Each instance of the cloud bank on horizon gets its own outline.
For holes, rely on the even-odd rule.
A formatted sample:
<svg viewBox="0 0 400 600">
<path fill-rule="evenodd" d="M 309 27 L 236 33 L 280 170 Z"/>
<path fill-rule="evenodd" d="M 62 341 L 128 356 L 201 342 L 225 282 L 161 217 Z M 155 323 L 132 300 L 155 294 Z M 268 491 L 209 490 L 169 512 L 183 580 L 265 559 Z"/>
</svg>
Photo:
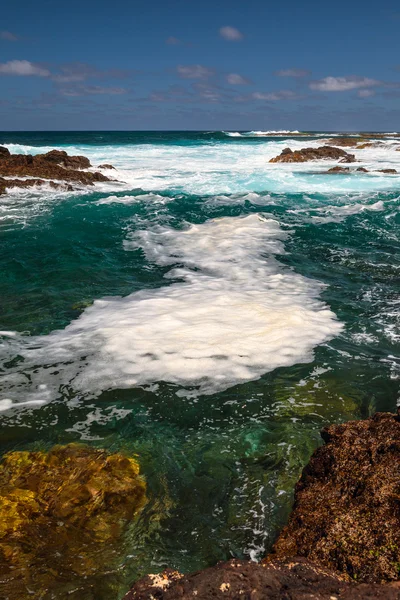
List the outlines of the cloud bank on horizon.
<svg viewBox="0 0 400 600">
<path fill-rule="evenodd" d="M 22 6 L 6 6 L 2 13 L 4 30 L 0 31 L 0 77 L 4 92 L 1 99 L 0 129 L 48 129 L 57 128 L 246 129 L 260 128 L 341 129 L 394 129 L 400 120 L 400 83 L 398 59 L 396 17 L 388 10 L 360 19 L 361 1 L 357 0 L 346 8 L 346 23 L 341 22 L 341 36 L 332 53 L 332 45 L 326 43 L 326 13 L 322 8 L 303 18 L 296 13 L 294 0 L 289 0 L 285 7 L 267 7 L 258 0 L 251 0 L 247 10 L 239 0 L 223 0 L 217 5 L 206 0 L 199 6 L 182 5 L 175 0 L 167 7 L 158 0 L 135 11 L 135 6 L 126 9 L 125 16 L 99 12 L 103 1 L 86 0 L 85 9 L 75 6 L 73 12 L 59 7 L 49 14 L 45 0 L 38 0 L 34 8 L 25 0 L 21 0 Z M 97 18 L 92 27 L 86 27 L 95 6 Z M 366 42 L 370 31 L 374 32 L 374 46 Z M 352 32 L 351 44 L 346 41 L 346 27 Z M 333 27 L 336 16 L 328 15 Z M 23 28 L 20 16 L 22 10 L 25 16 Z M 379 46 L 379 34 L 386 44 Z M 65 26 L 60 30 L 60 18 Z"/>
</svg>

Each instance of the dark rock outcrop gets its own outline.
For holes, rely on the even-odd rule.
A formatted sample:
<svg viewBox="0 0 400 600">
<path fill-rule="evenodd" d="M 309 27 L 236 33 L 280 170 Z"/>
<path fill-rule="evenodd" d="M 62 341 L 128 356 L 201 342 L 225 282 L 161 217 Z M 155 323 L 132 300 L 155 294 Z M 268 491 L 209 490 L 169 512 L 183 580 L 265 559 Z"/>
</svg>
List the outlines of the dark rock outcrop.
<svg viewBox="0 0 400 600">
<path fill-rule="evenodd" d="M 274 546 L 274 556 L 281 559 L 292 556 L 303 556 L 323 567 L 330 569 L 356 581 L 381 583 L 400 579 L 400 416 L 384 413 L 378 413 L 369 419 L 326 427 L 321 434 L 326 444 L 316 451 L 305 468 L 295 490 L 295 503 L 289 521 Z"/>
<path fill-rule="evenodd" d="M 364 584 L 358 585 L 344 581 L 334 574 L 302 558 L 297 557 L 288 560 L 259 564 L 250 561 L 232 560 L 185 577 L 176 571 L 167 570 L 158 575 L 148 575 L 136 583 L 122 600 L 193 600 L 209 600 L 213 599 L 238 600 L 363 600 L 371 599 L 400 600 L 400 583 L 382 586 L 375 584 Z"/>
<path fill-rule="evenodd" d="M 328 145 L 347 147 L 356 147 L 358 143 L 366 141 L 365 140 L 365 138 L 359 137 L 336 137 L 328 140 Z"/>
<path fill-rule="evenodd" d="M 5 158 L 6 158 L 10 157 L 10 153 L 8 149 L 4 147 L 0 146 L 0 159 Z"/>
<path fill-rule="evenodd" d="M 358 172 L 362 172 L 366 173 L 369 172 L 366 168 L 362 167 L 360 167 L 355 170 Z"/>
<path fill-rule="evenodd" d="M 327 159 L 334 160 L 340 160 L 340 162 L 346 162 L 350 163 L 355 162 L 355 156 L 339 148 L 328 146 L 324 146 L 317 148 L 303 148 L 300 150 L 293 151 L 289 148 L 284 149 L 280 155 L 268 161 L 271 163 L 284 162 L 284 163 L 301 162 L 305 162 L 315 160 Z"/>
<path fill-rule="evenodd" d="M 111 181 L 108 177 L 99 172 L 95 172 L 83 170 L 91 167 L 90 160 L 83 156 L 69 156 L 65 151 L 53 150 L 45 154 L 34 155 L 10 154 L 6 148 L 0 146 L 0 193 L 4 193 L 5 189 L 9 187 L 27 187 L 33 185 L 41 185 L 44 180 L 55 180 L 58 182 L 74 182 L 86 185 L 92 185 L 96 182 L 100 182 Z M 21 180 L 15 179 L 11 182 L 3 177 L 21 177 L 34 178 L 29 180 Z"/>
<path fill-rule="evenodd" d="M 386 168 L 388 169 L 381 169 L 376 171 L 379 172 L 387 174 L 396 174 L 398 173 L 396 169 Z"/>
<path fill-rule="evenodd" d="M 73 191 L 74 187 L 69 184 L 57 183 L 53 181 L 48 181 L 41 179 L 34 178 L 24 179 L 6 179 L 0 176 L 0 195 L 6 193 L 6 190 L 10 188 L 26 188 L 44 185 L 45 184 L 49 185 L 54 189 L 68 191 Z"/>
<path fill-rule="evenodd" d="M 99 164 L 97 168 L 106 169 L 114 169 L 115 171 L 115 167 L 113 165 L 109 164 L 101 164 L 100 166 Z"/>
<path fill-rule="evenodd" d="M 350 168 L 348 167 L 343 167 L 337 166 L 328 170 L 327 173 L 348 173 L 350 172 Z"/>
</svg>

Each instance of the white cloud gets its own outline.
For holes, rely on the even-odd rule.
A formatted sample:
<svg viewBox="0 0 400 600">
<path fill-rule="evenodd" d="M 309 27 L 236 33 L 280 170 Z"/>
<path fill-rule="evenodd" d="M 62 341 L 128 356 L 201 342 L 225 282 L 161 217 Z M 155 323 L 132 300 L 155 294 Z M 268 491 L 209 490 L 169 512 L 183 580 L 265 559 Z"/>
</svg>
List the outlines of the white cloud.
<svg viewBox="0 0 400 600">
<path fill-rule="evenodd" d="M 226 40 L 231 41 L 238 41 L 242 40 L 244 36 L 243 35 L 238 29 L 230 26 L 225 26 L 220 28 L 219 32 L 221 37 Z"/>
<path fill-rule="evenodd" d="M 5 63 L 0 63 L 0 74 L 8 75 L 25 76 L 32 76 L 49 77 L 51 73 L 46 69 L 38 65 L 36 65 L 26 60 L 12 60 Z"/>
<path fill-rule="evenodd" d="M 338 92 L 356 89 L 373 87 L 380 84 L 380 82 L 370 78 L 354 76 L 336 77 L 329 76 L 318 81 L 312 82 L 309 87 L 314 90 L 329 92 Z"/>
<path fill-rule="evenodd" d="M 254 92 L 251 96 L 253 99 L 258 100 L 275 101 L 294 98 L 296 95 L 294 91 L 288 90 L 284 90 L 270 93 Z"/>
<path fill-rule="evenodd" d="M 358 91 L 358 96 L 363 98 L 370 97 L 375 95 L 375 91 L 373 90 L 367 89 L 363 89 Z"/>
<path fill-rule="evenodd" d="M 205 67 L 201 65 L 197 64 L 198 65 L 180 65 L 176 68 L 178 73 L 181 78 L 190 79 L 205 79 L 209 77 L 214 74 L 214 71 Z"/>
<path fill-rule="evenodd" d="M 304 77 L 310 74 L 310 71 L 304 69 L 300 69 L 292 68 L 294 69 L 279 70 L 274 74 L 281 77 Z"/>
<path fill-rule="evenodd" d="M 182 43 L 181 40 L 173 36 L 171 36 L 166 39 L 166 44 L 169 45 L 179 45 Z"/>
<path fill-rule="evenodd" d="M 77 87 L 65 88 L 60 90 L 61 95 L 73 97 L 85 95 L 119 95 L 127 93 L 126 88 L 116 87 L 87 86 L 86 86 L 75 86 Z"/>
<path fill-rule="evenodd" d="M 231 73 L 226 76 L 226 79 L 229 84 L 234 85 L 247 85 L 251 82 L 248 79 L 240 75 L 235 73 Z"/>
<path fill-rule="evenodd" d="M 0 38 L 1 40 L 10 41 L 16 41 L 19 39 L 17 35 L 12 33 L 13 32 L 5 31 L 0 31 Z"/>
</svg>

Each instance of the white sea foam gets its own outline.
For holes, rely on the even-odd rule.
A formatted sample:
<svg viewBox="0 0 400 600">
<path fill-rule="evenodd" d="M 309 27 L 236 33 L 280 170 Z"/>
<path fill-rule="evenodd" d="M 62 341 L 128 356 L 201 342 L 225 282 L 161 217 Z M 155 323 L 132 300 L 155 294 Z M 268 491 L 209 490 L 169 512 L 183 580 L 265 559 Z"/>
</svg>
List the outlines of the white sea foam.
<svg viewBox="0 0 400 600">
<path fill-rule="evenodd" d="M 263 374 L 276 368 L 312 361 L 314 347 L 337 335 L 343 329 L 332 312 L 318 298 L 322 285 L 285 268 L 274 256 L 284 253 L 283 242 L 287 236 L 276 221 L 254 214 L 243 218 L 222 218 L 191 226 L 184 230 L 160 227 L 132 233 L 125 245 L 127 250 L 142 248 L 148 260 L 172 268 L 166 276 L 176 282 L 155 290 L 143 290 L 127 297 L 98 300 L 64 330 L 33 338 L 9 338 L 9 353 L 23 355 L 31 381 L 28 385 L 31 394 L 36 394 L 39 383 L 55 395 L 60 386 L 68 384 L 81 393 L 97 394 L 106 389 L 148 385 L 162 381 L 177 384 L 182 396 L 194 385 L 201 394 L 210 394 L 243 382 L 257 379 Z M 36 399 L 27 396 L 25 376 L 16 372 L 5 377 L 4 386 L 9 399 L 15 394 L 25 400 Z"/>
<path fill-rule="evenodd" d="M 170 199 L 159 195 L 150 193 L 148 194 L 141 194 L 133 196 L 127 195 L 118 197 L 114 195 L 98 200 L 94 204 L 98 205 L 117 204 L 135 204 L 139 202 L 145 202 L 163 204 Z"/>
<path fill-rule="evenodd" d="M 243 133 L 237 132 L 222 132 L 226 135 L 230 137 L 272 137 L 276 135 L 280 136 L 284 135 L 297 134 L 301 133 L 297 130 L 268 130 L 266 131 L 257 131 L 241 132 Z"/>
</svg>

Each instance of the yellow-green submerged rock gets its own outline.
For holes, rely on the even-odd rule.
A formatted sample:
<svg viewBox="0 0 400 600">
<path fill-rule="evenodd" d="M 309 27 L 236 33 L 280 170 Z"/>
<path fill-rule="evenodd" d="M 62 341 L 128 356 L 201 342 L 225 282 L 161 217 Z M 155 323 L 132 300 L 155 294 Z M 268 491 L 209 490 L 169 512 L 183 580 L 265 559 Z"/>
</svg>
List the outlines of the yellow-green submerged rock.
<svg viewBox="0 0 400 600">
<path fill-rule="evenodd" d="M 34 598 L 50 598 L 49 591 L 58 588 L 64 582 L 71 585 L 78 577 L 92 577 L 107 572 L 118 559 L 124 531 L 146 503 L 146 486 L 139 474 L 139 465 L 135 459 L 77 444 L 70 444 L 65 446 L 56 446 L 49 452 L 12 452 L 6 455 L 0 465 L 0 597 L 19 598 L 28 593 Z"/>
</svg>

